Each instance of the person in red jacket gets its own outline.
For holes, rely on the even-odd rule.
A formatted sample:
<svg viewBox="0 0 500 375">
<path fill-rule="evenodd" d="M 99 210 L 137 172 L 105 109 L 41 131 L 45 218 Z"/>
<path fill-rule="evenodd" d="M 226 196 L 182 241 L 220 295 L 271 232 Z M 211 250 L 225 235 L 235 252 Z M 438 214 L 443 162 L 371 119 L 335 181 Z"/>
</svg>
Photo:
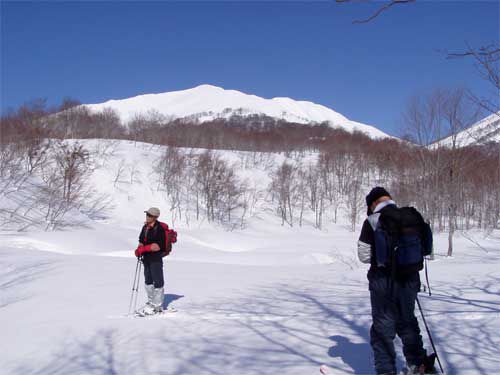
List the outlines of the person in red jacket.
<svg viewBox="0 0 500 375">
<path fill-rule="evenodd" d="M 137 312 L 142 315 L 154 315 L 163 311 L 164 291 L 163 261 L 162 253 L 166 251 L 165 231 L 157 220 L 160 215 L 160 210 L 155 207 L 151 207 L 146 212 L 146 221 L 139 235 L 139 245 L 135 252 L 136 257 L 141 257 L 144 265 L 145 286 L 147 297 L 147 302 L 143 308 Z"/>
</svg>

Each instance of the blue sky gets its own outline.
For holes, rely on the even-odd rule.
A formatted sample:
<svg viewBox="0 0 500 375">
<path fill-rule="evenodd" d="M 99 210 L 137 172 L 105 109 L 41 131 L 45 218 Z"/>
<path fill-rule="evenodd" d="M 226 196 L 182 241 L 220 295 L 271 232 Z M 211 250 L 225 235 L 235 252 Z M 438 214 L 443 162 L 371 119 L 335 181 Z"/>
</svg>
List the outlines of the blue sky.
<svg viewBox="0 0 500 375">
<path fill-rule="evenodd" d="M 309 100 L 328 106 L 354 120 L 374 125 L 387 132 L 398 135 L 401 115 L 410 97 L 437 88 L 464 86 L 481 95 L 492 95 L 492 89 L 480 78 L 471 59 L 447 60 L 442 50 L 462 51 L 467 45 L 480 46 L 499 40 L 499 2 L 458 2 L 444 1 L 422 2 L 394 7 L 368 24 L 352 25 L 353 20 L 369 16 L 380 4 L 338 4 L 331 2 L 123 2 L 1 2 L 1 109 L 15 107 L 32 98 L 43 97 L 51 104 L 59 103 L 64 96 L 74 97 L 87 104 L 151 93 L 184 89 L 206 83 L 267 97 L 286 96 L 296 99 Z"/>
</svg>

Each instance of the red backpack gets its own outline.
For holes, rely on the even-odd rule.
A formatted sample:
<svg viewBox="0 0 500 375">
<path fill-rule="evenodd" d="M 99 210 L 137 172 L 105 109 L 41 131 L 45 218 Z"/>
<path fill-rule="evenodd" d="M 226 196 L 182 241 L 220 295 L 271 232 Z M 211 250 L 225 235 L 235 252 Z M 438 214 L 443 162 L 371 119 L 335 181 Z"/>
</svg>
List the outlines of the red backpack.
<svg viewBox="0 0 500 375">
<path fill-rule="evenodd" d="M 164 257 L 168 255 L 169 255 L 172 250 L 172 244 L 177 242 L 177 232 L 174 230 L 169 228 L 167 224 L 163 222 L 159 222 L 159 223 L 164 230 L 165 232 L 165 238 L 166 242 L 165 247 L 166 251 L 161 255 Z"/>
</svg>

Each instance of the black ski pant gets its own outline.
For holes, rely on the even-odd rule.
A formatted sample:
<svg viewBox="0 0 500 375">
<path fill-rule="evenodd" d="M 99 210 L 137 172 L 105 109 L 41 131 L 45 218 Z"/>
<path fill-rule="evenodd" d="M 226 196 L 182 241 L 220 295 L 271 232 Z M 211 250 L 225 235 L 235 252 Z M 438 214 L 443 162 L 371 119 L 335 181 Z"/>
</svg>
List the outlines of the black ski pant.
<svg viewBox="0 0 500 375">
<path fill-rule="evenodd" d="M 163 259 L 149 259 L 145 257 L 143 260 L 144 268 L 145 284 L 148 285 L 154 284 L 154 288 L 161 288 L 164 286 L 163 263 Z"/>
<path fill-rule="evenodd" d="M 394 340 L 397 333 L 403 344 L 403 352 L 408 365 L 421 365 L 426 355 L 417 319 L 414 312 L 417 294 L 420 289 L 420 280 L 418 272 L 403 281 L 394 280 L 391 276 L 377 270 L 371 270 L 368 275 L 373 322 L 370 333 L 371 345 L 374 353 L 375 367 L 377 374 L 396 374 L 396 355 L 394 345 Z"/>
</svg>

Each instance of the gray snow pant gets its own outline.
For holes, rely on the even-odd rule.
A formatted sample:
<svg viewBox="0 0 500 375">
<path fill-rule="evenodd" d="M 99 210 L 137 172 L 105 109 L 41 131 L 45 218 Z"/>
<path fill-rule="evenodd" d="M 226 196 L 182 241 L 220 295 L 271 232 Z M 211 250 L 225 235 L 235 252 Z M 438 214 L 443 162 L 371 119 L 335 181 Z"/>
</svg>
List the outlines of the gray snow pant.
<svg viewBox="0 0 500 375">
<path fill-rule="evenodd" d="M 420 280 L 418 272 L 403 281 L 393 281 L 392 277 L 375 269 L 370 271 L 368 275 L 372 312 L 373 323 L 370 331 L 371 343 L 374 354 L 376 374 L 396 374 L 396 355 L 393 341 L 397 333 L 403 344 L 403 352 L 408 365 L 421 365 L 426 355 L 418 323 L 414 313 L 416 297 L 420 287 Z"/>
</svg>

